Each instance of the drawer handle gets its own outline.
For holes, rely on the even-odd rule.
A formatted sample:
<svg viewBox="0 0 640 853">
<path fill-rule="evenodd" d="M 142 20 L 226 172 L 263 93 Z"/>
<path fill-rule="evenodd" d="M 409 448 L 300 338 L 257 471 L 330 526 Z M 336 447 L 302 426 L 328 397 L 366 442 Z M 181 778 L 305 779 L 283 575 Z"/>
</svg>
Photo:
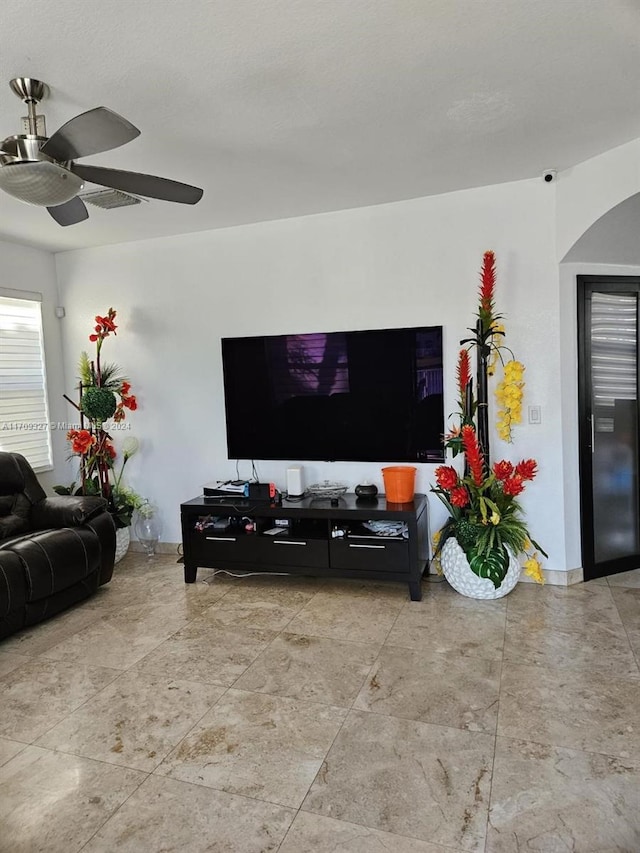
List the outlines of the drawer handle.
<svg viewBox="0 0 640 853">
<path fill-rule="evenodd" d="M 308 542 L 300 541 L 295 541 L 277 540 L 273 540 L 275 545 L 291 545 L 306 546 Z"/>
<path fill-rule="evenodd" d="M 236 542 L 236 537 L 223 537 L 211 536 L 207 536 L 206 539 L 207 541 L 228 542 Z"/>
<path fill-rule="evenodd" d="M 382 545 L 359 544 L 351 544 L 350 542 L 349 547 L 351 548 L 374 549 L 380 549 L 384 550 L 386 546 Z"/>
</svg>

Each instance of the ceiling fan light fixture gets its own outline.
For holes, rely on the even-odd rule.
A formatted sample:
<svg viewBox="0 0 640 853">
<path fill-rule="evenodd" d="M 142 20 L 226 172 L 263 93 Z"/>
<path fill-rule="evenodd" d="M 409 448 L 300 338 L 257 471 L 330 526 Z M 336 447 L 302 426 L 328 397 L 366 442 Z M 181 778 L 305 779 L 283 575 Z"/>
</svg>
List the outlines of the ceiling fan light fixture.
<svg viewBox="0 0 640 853">
<path fill-rule="evenodd" d="M 88 211 L 79 193 L 86 181 L 107 189 L 87 198 L 87 202 L 106 208 L 137 204 L 148 198 L 191 205 L 198 203 L 203 195 L 201 188 L 153 175 L 76 163 L 78 158 L 111 150 L 135 139 L 141 133 L 133 124 L 107 107 L 99 106 L 81 113 L 65 123 L 48 138 L 44 125 L 38 126 L 37 104 L 49 92 L 46 84 L 34 78 L 23 77 L 10 80 L 10 89 L 27 104 L 28 114 L 26 121 L 28 132 L 8 137 L 0 142 L 0 189 L 19 200 L 32 205 L 46 207 L 51 217 L 63 228 L 88 219 Z"/>
<path fill-rule="evenodd" d="M 51 162 L 42 161 L 28 162 L 23 161 L 4 165 L 0 172 L 0 188 L 12 196 L 31 205 L 51 207 L 63 204 L 75 197 L 84 185 L 84 181 L 76 175 L 63 167 Z"/>
</svg>

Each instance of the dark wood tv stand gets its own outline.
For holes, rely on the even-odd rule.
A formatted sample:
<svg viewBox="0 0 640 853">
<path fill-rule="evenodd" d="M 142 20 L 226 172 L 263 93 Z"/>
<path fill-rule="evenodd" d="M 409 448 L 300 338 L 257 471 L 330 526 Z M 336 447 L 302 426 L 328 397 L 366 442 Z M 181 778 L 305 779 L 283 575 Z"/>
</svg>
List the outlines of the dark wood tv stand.
<svg viewBox="0 0 640 853">
<path fill-rule="evenodd" d="M 415 494 L 413 502 L 402 504 L 388 503 L 384 494 L 367 501 L 348 493 L 337 499 L 306 497 L 297 502 L 283 500 L 281 504 L 229 497 L 219 498 L 198 497 L 181 504 L 181 516 L 185 583 L 195 583 L 198 567 L 243 571 L 288 573 L 324 577 L 345 577 L 408 583 L 411 600 L 421 601 L 421 577 L 428 564 L 428 504 L 425 494 Z M 385 536 L 370 531 L 363 523 L 372 521 L 403 522 L 406 526 L 406 536 Z M 275 520 L 289 523 L 280 529 Z M 267 532 L 278 528 L 280 532 L 274 535 Z"/>
</svg>

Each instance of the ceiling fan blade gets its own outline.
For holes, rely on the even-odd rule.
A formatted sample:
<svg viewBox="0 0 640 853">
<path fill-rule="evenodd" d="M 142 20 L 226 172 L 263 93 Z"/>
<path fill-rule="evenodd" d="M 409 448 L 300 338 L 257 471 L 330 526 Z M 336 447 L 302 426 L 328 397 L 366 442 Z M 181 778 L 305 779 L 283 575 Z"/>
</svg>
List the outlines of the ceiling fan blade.
<svg viewBox="0 0 640 853">
<path fill-rule="evenodd" d="M 137 137 L 141 132 L 126 119 L 106 107 L 97 107 L 72 118 L 54 133 L 42 147 L 40 151 L 58 161 L 68 161 L 76 158 L 95 154 L 118 147 Z"/>
<path fill-rule="evenodd" d="M 197 187 L 157 176 L 74 163 L 70 167 L 72 171 L 84 180 L 126 192 L 173 202 L 188 204 L 195 204 L 202 198 L 203 190 Z"/>
<path fill-rule="evenodd" d="M 66 203 L 52 207 L 47 207 L 48 212 L 59 225 L 64 226 L 72 225 L 87 219 L 89 215 L 86 207 L 80 197 L 76 196 Z"/>
</svg>

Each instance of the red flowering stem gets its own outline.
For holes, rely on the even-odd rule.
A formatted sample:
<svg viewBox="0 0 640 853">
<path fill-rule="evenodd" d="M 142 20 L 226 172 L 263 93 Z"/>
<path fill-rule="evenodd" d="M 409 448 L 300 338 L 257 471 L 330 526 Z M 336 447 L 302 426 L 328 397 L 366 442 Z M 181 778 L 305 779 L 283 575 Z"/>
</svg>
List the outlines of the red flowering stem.
<svg viewBox="0 0 640 853">
<path fill-rule="evenodd" d="M 482 485 L 484 477 L 484 463 L 475 430 L 469 425 L 465 425 L 462 429 L 462 438 L 465 455 L 474 483 L 478 487 Z"/>
<path fill-rule="evenodd" d="M 493 251 L 485 251 L 483 258 L 483 263 L 481 273 L 481 277 L 479 311 L 479 316 L 483 326 L 482 331 L 485 335 L 489 330 L 493 320 L 493 315 L 494 305 L 493 300 L 496 275 L 495 268 L 495 255 Z"/>
<path fill-rule="evenodd" d="M 461 349 L 459 353 L 457 369 L 458 386 L 461 406 L 464 412 L 467 398 L 467 389 L 470 379 L 470 373 L 469 354 L 466 349 Z"/>
<path fill-rule="evenodd" d="M 477 436 L 483 456 L 485 474 L 488 474 L 490 465 L 488 412 L 488 363 L 491 352 L 491 344 L 492 328 L 494 320 L 494 292 L 496 276 L 495 263 L 495 256 L 493 251 L 486 251 L 483 256 L 483 261 L 480 277 L 479 300 L 477 318 L 474 337 L 460 343 L 470 343 L 476 350 L 476 412 Z"/>
</svg>

